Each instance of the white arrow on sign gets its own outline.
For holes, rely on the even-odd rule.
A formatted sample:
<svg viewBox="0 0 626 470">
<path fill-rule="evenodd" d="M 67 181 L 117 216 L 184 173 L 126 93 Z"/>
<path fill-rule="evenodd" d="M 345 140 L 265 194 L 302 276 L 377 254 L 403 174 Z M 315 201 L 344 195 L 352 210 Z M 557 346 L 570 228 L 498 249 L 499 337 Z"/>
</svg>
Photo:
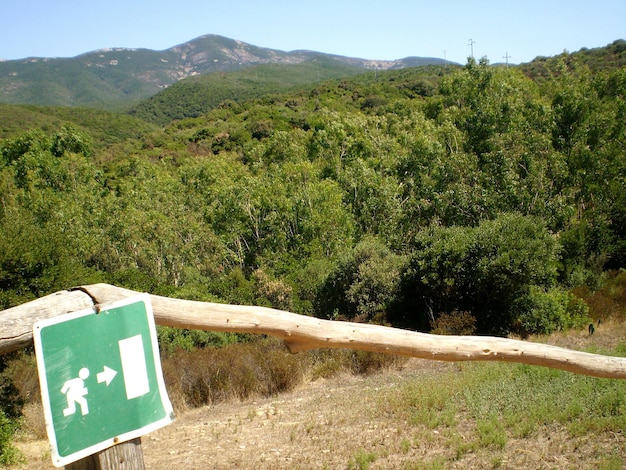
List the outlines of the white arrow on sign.
<svg viewBox="0 0 626 470">
<path fill-rule="evenodd" d="M 98 383 L 102 383 L 105 382 L 107 386 L 110 384 L 113 379 L 117 374 L 117 371 L 114 370 L 106 366 L 104 366 L 103 371 L 98 373 L 97 374 L 97 379 Z"/>
</svg>

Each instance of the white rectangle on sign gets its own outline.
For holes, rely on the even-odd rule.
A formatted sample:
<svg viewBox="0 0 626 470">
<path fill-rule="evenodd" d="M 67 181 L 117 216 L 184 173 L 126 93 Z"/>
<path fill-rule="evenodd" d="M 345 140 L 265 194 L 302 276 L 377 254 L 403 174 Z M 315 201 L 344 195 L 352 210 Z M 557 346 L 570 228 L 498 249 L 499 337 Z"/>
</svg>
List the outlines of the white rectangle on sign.
<svg viewBox="0 0 626 470">
<path fill-rule="evenodd" d="M 118 341 L 119 347 L 127 398 L 128 400 L 142 396 L 150 391 L 142 337 L 141 334 Z"/>
</svg>

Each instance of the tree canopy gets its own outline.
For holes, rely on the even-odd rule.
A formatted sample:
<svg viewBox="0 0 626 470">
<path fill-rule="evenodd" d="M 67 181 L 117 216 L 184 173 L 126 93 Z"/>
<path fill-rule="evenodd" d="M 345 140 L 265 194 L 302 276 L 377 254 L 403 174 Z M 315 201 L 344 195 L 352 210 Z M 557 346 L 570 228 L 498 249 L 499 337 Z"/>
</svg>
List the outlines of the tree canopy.
<svg viewBox="0 0 626 470">
<path fill-rule="evenodd" d="M 417 68 L 351 77 L 239 101 L 225 100 L 208 112 L 156 128 L 151 125 L 117 140 L 84 126 L 69 124 L 49 130 L 25 127 L 20 134 L 0 141 L 0 309 L 73 285 L 101 281 L 172 296 L 286 308 L 307 315 L 386 323 L 428 331 L 441 315 L 470 315 L 480 332 L 528 334 L 579 325 L 588 320 L 586 308 L 572 297 L 569 289 L 583 285 L 593 289 L 606 271 L 626 268 L 626 76 L 622 67 L 591 74 L 563 59 L 554 66 L 554 73 L 534 81 L 515 67 L 503 68 L 470 59 L 464 68 Z"/>
</svg>

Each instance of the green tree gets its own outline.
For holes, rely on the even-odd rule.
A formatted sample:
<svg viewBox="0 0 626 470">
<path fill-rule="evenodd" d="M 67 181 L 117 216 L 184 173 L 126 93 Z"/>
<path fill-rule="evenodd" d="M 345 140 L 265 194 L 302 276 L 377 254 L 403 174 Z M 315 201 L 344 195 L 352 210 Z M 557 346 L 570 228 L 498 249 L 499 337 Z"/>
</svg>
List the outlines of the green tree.
<svg viewBox="0 0 626 470">
<path fill-rule="evenodd" d="M 476 316 L 478 331 L 504 334 L 514 327 L 517 314 L 512 307 L 517 299 L 527 295 L 531 286 L 546 288 L 556 285 L 559 246 L 541 220 L 516 214 L 502 214 L 498 218 L 481 222 L 477 227 L 433 227 L 419 233 L 415 241 L 413 254 L 402 276 L 401 295 L 391 318 L 394 323 L 425 329 L 429 327 L 440 313 L 467 311 Z"/>
<path fill-rule="evenodd" d="M 360 321 L 367 321 L 386 322 L 387 310 L 392 301 L 396 298 L 400 274 L 404 261 L 404 257 L 394 254 L 379 239 L 370 236 L 365 238 L 343 257 L 339 261 L 335 269 L 329 275 L 319 292 L 316 301 L 316 315 L 324 317 L 337 317 Z"/>
<path fill-rule="evenodd" d="M 93 279 L 94 271 L 88 265 L 86 254 L 91 250 L 81 242 L 92 242 L 80 234 L 84 234 L 89 218 L 86 214 L 98 192 L 90 185 L 94 180 L 94 169 L 83 156 L 71 153 L 56 157 L 52 151 L 52 139 L 39 132 L 28 132 L 17 138 L 3 143 L 1 152 L 5 166 L 0 169 L 0 184 L 2 191 L 0 213 L 0 277 L 1 303 L 6 307 L 20 301 L 28 300 L 71 285 L 81 284 Z"/>
<path fill-rule="evenodd" d="M 573 328 L 583 328 L 592 321 L 589 315 L 589 309 L 586 303 L 569 292 L 562 289 L 556 288 L 546 290 L 532 285 L 527 294 L 517 299 L 512 307 L 517 313 L 514 327 L 517 332 L 525 336 L 531 333 L 536 334 L 551 334 L 556 331 L 561 331 Z"/>
<path fill-rule="evenodd" d="M 69 125 L 65 125 L 56 133 L 51 146 L 51 152 L 57 157 L 61 157 L 67 153 L 75 153 L 80 154 L 86 157 L 90 157 L 92 153 L 91 142 L 91 138 L 77 130 L 74 126 Z"/>
</svg>

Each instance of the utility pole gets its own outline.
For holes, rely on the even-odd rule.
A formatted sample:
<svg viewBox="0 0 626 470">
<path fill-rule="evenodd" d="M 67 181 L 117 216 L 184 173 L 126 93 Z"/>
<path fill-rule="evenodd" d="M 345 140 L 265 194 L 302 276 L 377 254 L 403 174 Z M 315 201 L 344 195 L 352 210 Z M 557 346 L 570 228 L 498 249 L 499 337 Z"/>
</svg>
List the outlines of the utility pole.
<svg viewBox="0 0 626 470">
<path fill-rule="evenodd" d="M 475 42 L 473 39 L 469 39 L 468 45 L 469 45 L 471 49 L 471 53 L 470 57 L 473 58 L 474 58 L 474 53 L 473 46 Z"/>
<path fill-rule="evenodd" d="M 447 70 L 448 66 L 446 54 L 447 52 L 444 48 L 443 52 L 444 56 L 444 66 Z"/>
<path fill-rule="evenodd" d="M 506 68 L 508 68 L 508 59 L 512 57 L 508 55 L 508 51 L 507 53 L 506 51 L 505 56 L 502 57 L 505 58 Z"/>
</svg>

